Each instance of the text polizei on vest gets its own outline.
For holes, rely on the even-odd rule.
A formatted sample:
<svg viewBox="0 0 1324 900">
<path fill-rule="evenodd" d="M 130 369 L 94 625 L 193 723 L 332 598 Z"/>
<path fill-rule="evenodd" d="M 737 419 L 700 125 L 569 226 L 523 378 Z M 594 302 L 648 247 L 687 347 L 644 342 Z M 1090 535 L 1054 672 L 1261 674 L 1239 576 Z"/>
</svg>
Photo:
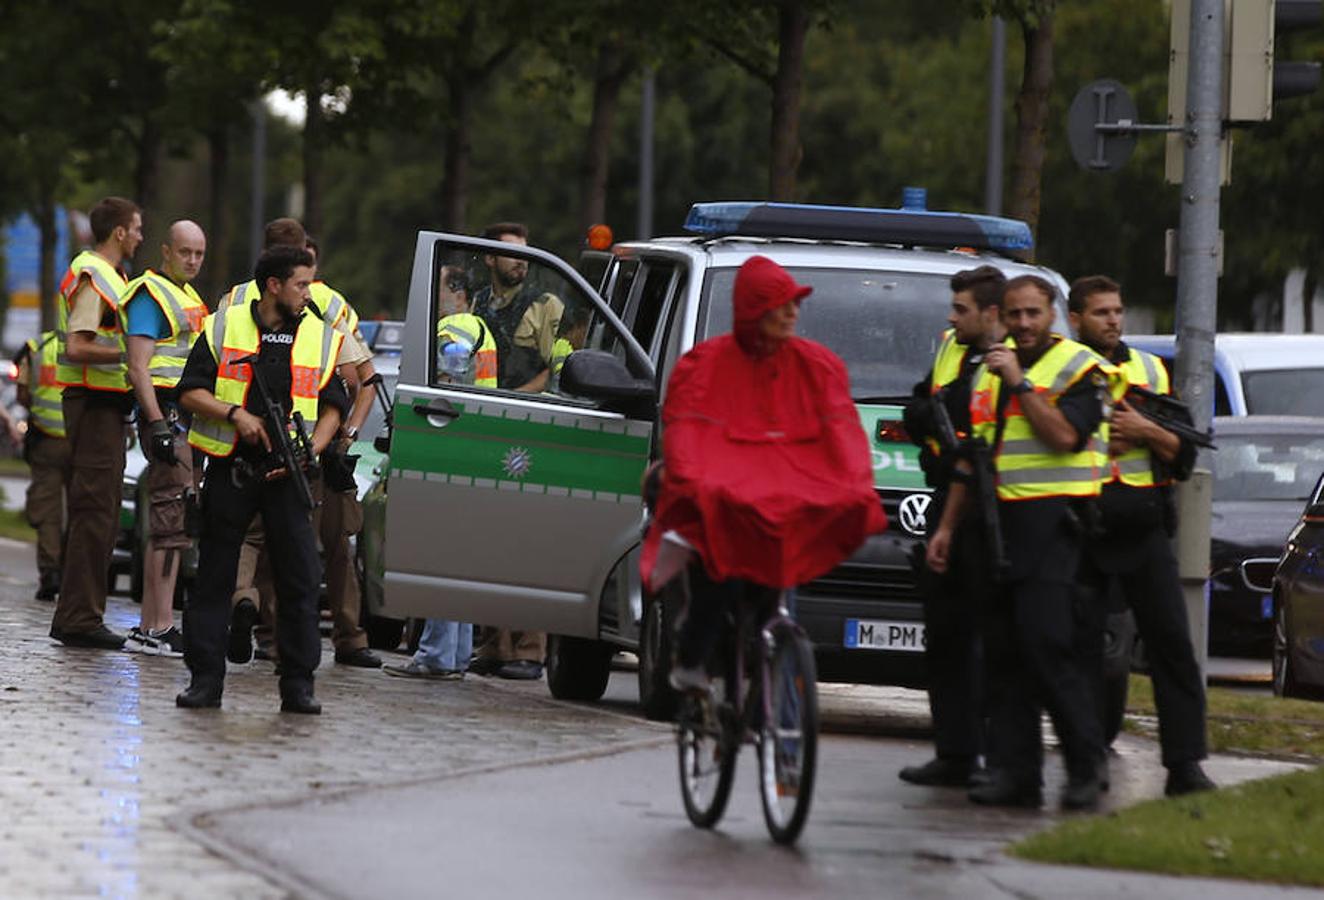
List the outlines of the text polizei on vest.
<svg viewBox="0 0 1324 900">
<path fill-rule="evenodd" d="M 278 332 L 274 333 L 265 333 L 261 334 L 261 341 L 265 343 L 284 344 L 293 344 L 295 339 L 295 334 L 286 332 Z"/>
</svg>

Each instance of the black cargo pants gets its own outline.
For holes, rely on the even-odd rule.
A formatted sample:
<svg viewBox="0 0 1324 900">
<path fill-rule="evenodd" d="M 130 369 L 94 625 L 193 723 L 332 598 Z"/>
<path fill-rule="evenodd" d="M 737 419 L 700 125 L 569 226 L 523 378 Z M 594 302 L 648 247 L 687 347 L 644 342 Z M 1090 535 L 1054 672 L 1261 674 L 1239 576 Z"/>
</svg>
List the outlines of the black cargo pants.
<svg viewBox="0 0 1324 900">
<path fill-rule="evenodd" d="M 278 597 L 276 639 L 281 662 L 280 689 L 282 696 L 312 684 L 313 674 L 320 661 L 321 643 L 318 627 L 318 608 L 322 569 L 309 511 L 300 502 L 292 479 L 236 483 L 230 458 L 213 458 L 209 464 L 202 496 L 203 523 L 198 571 L 184 611 L 185 659 L 195 684 L 221 684 L 224 680 L 230 615 L 241 546 L 254 515 L 261 514 Z"/>
</svg>

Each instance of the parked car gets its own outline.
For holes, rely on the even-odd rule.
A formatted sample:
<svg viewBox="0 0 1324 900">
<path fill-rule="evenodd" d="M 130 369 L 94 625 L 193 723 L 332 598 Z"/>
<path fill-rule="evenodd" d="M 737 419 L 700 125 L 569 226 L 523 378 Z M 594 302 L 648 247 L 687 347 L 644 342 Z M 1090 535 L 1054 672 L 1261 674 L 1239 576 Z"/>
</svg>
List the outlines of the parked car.
<svg viewBox="0 0 1324 900">
<path fill-rule="evenodd" d="M 1272 598 L 1264 592 L 1249 589 L 1241 575 L 1241 563 L 1249 558 L 1278 557 L 1324 466 L 1324 419 L 1251 416 L 1215 418 L 1214 427 L 1218 449 L 1212 456 L 1213 468 L 1209 626 L 1210 651 L 1226 655 L 1250 654 L 1262 657 L 1270 651 L 1274 611 Z"/>
<path fill-rule="evenodd" d="M 641 589 L 637 563 L 643 518 L 639 476 L 657 451 L 655 424 L 667 378 L 677 358 L 697 342 L 730 330 L 730 292 L 737 268 L 755 253 L 771 257 L 816 290 L 801 312 L 800 333 L 830 346 L 847 364 L 860 418 L 872 446 L 876 487 L 891 524 L 840 567 L 799 590 L 797 615 L 815 642 L 820 675 L 825 679 L 923 686 L 924 629 L 916 579 L 929 496 L 913 445 L 901 425 L 901 401 L 930 367 L 950 303 L 949 278 L 959 270 L 992 263 L 1011 276 L 1032 273 L 1048 279 L 1065 296 L 1066 284 L 1056 272 L 1014 261 L 1001 254 L 1030 240 L 1022 223 L 959 214 L 768 204 L 697 204 L 687 224 L 692 236 L 615 244 L 592 276 L 600 291 L 563 261 L 543 251 L 448 234 L 421 232 L 416 245 L 389 461 L 365 508 L 365 596 L 371 613 L 384 617 L 431 616 L 548 631 L 548 685 L 555 696 L 594 700 L 605 689 L 611 658 L 618 648 L 638 652 L 641 702 L 649 716 L 667 716 L 670 607 Z M 570 355 L 561 379 L 567 391 L 532 394 L 444 384 L 435 365 L 436 282 L 441 266 L 463 266 L 477 291 L 489 278 L 483 257 L 494 255 L 526 259 L 531 283 L 589 321 L 585 347 Z M 1058 322 L 1067 322 L 1058 297 Z"/>
<path fill-rule="evenodd" d="M 1311 490 L 1295 525 L 1288 535 L 1281 556 L 1246 560 L 1242 566 L 1242 576 L 1247 588 L 1268 598 L 1272 609 L 1272 686 L 1276 696 L 1324 699 L 1324 564 L 1324 476 L 1320 476 Z"/>
<path fill-rule="evenodd" d="M 1214 416 L 1270 415 L 1324 416 L 1324 335 L 1296 335 L 1261 333 L 1218 334 L 1215 339 L 1215 379 Z M 1127 344 L 1161 356 L 1171 371 L 1175 353 L 1175 337 L 1171 335 L 1126 335 Z"/>
</svg>

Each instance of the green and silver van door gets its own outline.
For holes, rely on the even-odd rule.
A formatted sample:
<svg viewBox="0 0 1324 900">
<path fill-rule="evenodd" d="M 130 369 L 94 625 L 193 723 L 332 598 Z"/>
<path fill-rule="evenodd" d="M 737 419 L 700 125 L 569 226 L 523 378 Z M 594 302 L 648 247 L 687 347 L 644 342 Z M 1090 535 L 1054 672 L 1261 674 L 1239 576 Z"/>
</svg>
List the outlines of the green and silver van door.
<svg viewBox="0 0 1324 900">
<path fill-rule="evenodd" d="M 387 493 L 383 615 L 433 617 L 596 638 L 598 601 L 611 568 L 639 538 L 641 477 L 647 461 L 654 412 L 642 409 L 630 417 L 598 403 L 552 390 L 546 374 L 554 345 L 583 350 L 586 331 L 607 332 L 632 376 L 652 379 L 653 366 L 634 338 L 579 274 L 552 255 L 523 245 L 423 232 L 416 248 L 401 372 L 397 388 Z M 480 326 L 494 335 L 497 363 L 476 358 L 468 370 L 455 366 L 457 333 Z M 477 355 L 485 345 L 476 339 L 470 347 Z M 585 329 L 586 314 L 596 327 Z"/>
</svg>

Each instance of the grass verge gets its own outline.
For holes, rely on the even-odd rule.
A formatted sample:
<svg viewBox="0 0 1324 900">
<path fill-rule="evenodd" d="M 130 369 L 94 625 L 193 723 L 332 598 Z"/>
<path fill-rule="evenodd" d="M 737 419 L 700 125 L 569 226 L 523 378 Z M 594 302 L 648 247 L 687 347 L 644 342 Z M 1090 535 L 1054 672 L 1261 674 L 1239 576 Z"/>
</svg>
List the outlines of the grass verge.
<svg viewBox="0 0 1324 900">
<path fill-rule="evenodd" d="M 1212 687 L 1207 690 L 1208 742 L 1211 751 L 1300 758 L 1324 759 L 1324 703 L 1280 698 L 1267 694 Z M 1151 682 L 1147 677 L 1132 674 L 1128 693 L 1128 713 L 1152 717 L 1156 715 Z M 1151 733 L 1153 728 L 1145 728 L 1128 719 L 1128 729 L 1144 733 Z"/>
<path fill-rule="evenodd" d="M 4 537 L 27 542 L 36 542 L 36 533 L 27 522 L 22 511 L 0 510 L 0 537 Z"/>
<path fill-rule="evenodd" d="M 1324 887 L 1324 855 L 1318 852 L 1318 836 L 1324 833 L 1324 769 L 1315 768 L 1190 797 L 1150 801 L 1103 817 L 1075 819 L 1026 839 L 1011 848 L 1012 856 L 1044 862 L 1125 869 L 1167 874 L 1220 877 Z M 1207 690 L 1209 746 L 1212 751 L 1324 760 L 1324 704 L 1215 687 Z M 1152 718 L 1156 712 L 1150 679 L 1132 674 L 1128 699 L 1128 730 L 1153 734 Z M 1130 718 L 1131 714 L 1150 718 L 1149 722 Z"/>
<path fill-rule="evenodd" d="M 23 459 L 16 457 L 4 456 L 0 456 L 0 476 L 17 477 L 28 477 L 30 473 L 28 465 Z"/>
<path fill-rule="evenodd" d="M 1324 855 L 1318 852 L 1319 835 L 1324 834 L 1324 770 L 1313 769 L 1244 784 L 1214 792 L 1170 800 L 1150 801 L 1104 817 L 1076 819 L 1024 840 L 1010 850 L 1013 856 L 1043 862 L 1127 869 L 1178 875 L 1236 878 L 1299 885 L 1324 886 Z"/>
</svg>

